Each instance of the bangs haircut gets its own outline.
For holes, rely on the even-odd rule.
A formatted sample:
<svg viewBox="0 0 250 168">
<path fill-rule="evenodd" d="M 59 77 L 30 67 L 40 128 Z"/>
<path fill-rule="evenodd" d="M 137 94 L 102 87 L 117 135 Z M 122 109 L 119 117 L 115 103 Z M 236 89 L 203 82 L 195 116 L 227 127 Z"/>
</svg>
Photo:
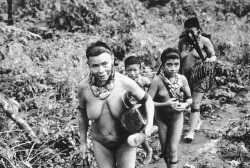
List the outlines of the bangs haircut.
<svg viewBox="0 0 250 168">
<path fill-rule="evenodd" d="M 108 54 L 112 55 L 112 53 L 110 47 L 105 43 L 100 41 L 96 41 L 98 42 L 93 43 L 88 47 L 86 51 L 86 56 L 88 60 L 90 56 L 91 57 L 94 57 L 104 53 L 108 53 Z"/>
<path fill-rule="evenodd" d="M 135 56 L 129 56 L 129 57 L 125 59 L 124 63 L 125 67 L 126 68 L 131 65 L 135 65 L 134 64 L 141 66 L 141 63 L 139 58 Z"/>
<path fill-rule="evenodd" d="M 168 59 L 180 59 L 181 56 L 179 50 L 175 48 L 168 48 L 166 49 L 165 49 L 161 55 L 161 61 L 163 65 Z"/>
</svg>

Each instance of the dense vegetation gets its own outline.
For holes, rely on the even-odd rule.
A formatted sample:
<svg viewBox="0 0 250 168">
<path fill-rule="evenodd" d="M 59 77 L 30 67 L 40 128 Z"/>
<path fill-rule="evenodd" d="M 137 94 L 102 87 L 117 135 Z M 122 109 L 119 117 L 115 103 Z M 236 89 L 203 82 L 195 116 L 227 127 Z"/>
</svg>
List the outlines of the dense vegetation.
<svg viewBox="0 0 250 168">
<path fill-rule="evenodd" d="M 0 93 L 17 101 L 20 105 L 18 115 L 25 119 L 40 140 L 35 142 L 26 137 L 24 132 L 0 110 L 0 166 L 9 167 L 39 167 L 43 168 L 52 167 L 58 168 L 65 167 L 80 167 L 84 164 L 88 167 L 96 167 L 89 142 L 88 158 L 84 161 L 80 159 L 78 150 L 79 140 L 77 121 L 77 109 L 76 88 L 77 84 L 88 72 L 84 55 L 86 47 L 92 42 L 98 40 L 104 40 L 110 44 L 118 60 L 129 54 L 135 54 L 141 58 L 143 62 L 144 73 L 151 77 L 159 65 L 159 56 L 166 47 L 176 47 L 179 36 L 183 28 L 183 21 L 191 16 L 199 16 L 204 32 L 211 33 L 216 49 L 219 60 L 219 72 L 216 78 L 219 89 L 210 95 L 210 99 L 219 100 L 223 103 L 234 103 L 234 94 L 250 85 L 249 77 L 250 61 L 249 51 L 250 47 L 249 39 L 250 23 L 250 2 L 246 0 L 127 0 L 110 1 L 106 0 L 38 0 L 34 1 L 22 0 L 13 0 L 13 19 L 14 25 L 10 26 L 6 24 L 7 19 L 7 1 L 0 0 L 0 57 Z M 246 167 L 249 163 L 249 125 L 243 123 L 250 123 L 249 117 L 245 117 L 238 126 L 248 131 L 235 135 L 226 133 L 225 141 L 234 146 L 230 149 L 222 144 L 222 151 L 230 151 L 234 149 L 238 151 L 237 155 L 231 155 L 227 152 L 222 152 L 222 158 L 226 160 L 235 160 L 239 162 L 238 167 Z M 143 156 L 143 151 L 139 148 L 138 155 L 138 165 Z M 158 160 L 159 148 L 154 153 L 154 161 Z M 244 145 L 244 150 L 239 149 Z"/>
</svg>

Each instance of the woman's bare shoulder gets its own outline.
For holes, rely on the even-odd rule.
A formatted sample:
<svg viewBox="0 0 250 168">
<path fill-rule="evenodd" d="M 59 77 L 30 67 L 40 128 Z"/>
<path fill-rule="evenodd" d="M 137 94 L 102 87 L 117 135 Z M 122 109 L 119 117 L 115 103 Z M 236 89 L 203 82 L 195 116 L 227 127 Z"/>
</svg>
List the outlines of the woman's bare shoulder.
<svg viewBox="0 0 250 168">
<path fill-rule="evenodd" d="M 201 35 L 200 37 L 200 41 L 204 44 L 212 44 L 211 40 L 208 38 Z"/>
<path fill-rule="evenodd" d="M 115 80 L 119 81 L 121 84 L 126 85 L 131 85 L 131 83 L 135 83 L 134 80 L 133 80 L 127 76 L 124 75 L 118 72 L 116 72 L 115 76 Z"/>
<path fill-rule="evenodd" d="M 182 74 L 178 74 L 178 77 L 181 79 L 182 83 L 186 83 L 187 82 L 187 78 L 183 75 Z"/>
<path fill-rule="evenodd" d="M 154 84 L 158 84 L 163 80 L 158 76 L 160 75 L 156 75 L 152 80 L 152 82 L 150 83 Z"/>
</svg>

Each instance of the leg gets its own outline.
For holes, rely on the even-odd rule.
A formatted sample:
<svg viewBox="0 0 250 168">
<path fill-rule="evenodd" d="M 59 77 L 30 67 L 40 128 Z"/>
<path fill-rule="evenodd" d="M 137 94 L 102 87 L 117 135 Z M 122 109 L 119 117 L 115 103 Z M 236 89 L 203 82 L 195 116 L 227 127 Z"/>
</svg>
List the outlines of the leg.
<svg viewBox="0 0 250 168">
<path fill-rule="evenodd" d="M 162 154 L 162 156 L 166 164 L 167 164 L 168 160 L 168 156 L 167 153 L 169 153 L 165 150 L 167 150 L 167 131 L 168 129 L 166 124 L 162 122 L 162 120 L 161 119 L 157 117 L 157 113 L 155 117 L 155 122 L 158 127 L 159 131 L 159 138 L 161 146 Z"/>
<path fill-rule="evenodd" d="M 145 153 L 147 153 L 145 158 L 143 162 L 143 164 L 147 164 L 146 165 L 150 163 L 152 158 L 153 150 L 149 145 L 148 141 L 147 140 L 143 143 L 142 144 L 143 149 L 147 152 Z"/>
<path fill-rule="evenodd" d="M 181 114 L 178 114 L 178 118 L 169 129 L 169 138 L 168 151 L 169 157 L 168 168 L 177 168 L 178 158 L 178 147 L 182 132 L 183 126 L 183 113 L 179 113 Z"/>
<path fill-rule="evenodd" d="M 122 144 L 118 149 L 116 153 L 117 165 L 118 168 L 135 168 L 136 156 L 136 147 L 130 147 L 126 142 Z"/>
<path fill-rule="evenodd" d="M 115 156 L 113 152 L 114 151 L 112 151 L 100 143 L 94 140 L 92 140 L 93 148 L 94 153 L 95 157 L 98 167 L 103 168 L 115 168 Z"/>
<path fill-rule="evenodd" d="M 200 119 L 200 103 L 204 94 L 205 93 L 199 93 L 193 92 L 192 99 L 193 97 L 193 101 L 190 117 L 190 127 L 189 132 L 185 138 L 188 142 L 192 141 L 194 138 L 195 130 Z"/>
</svg>

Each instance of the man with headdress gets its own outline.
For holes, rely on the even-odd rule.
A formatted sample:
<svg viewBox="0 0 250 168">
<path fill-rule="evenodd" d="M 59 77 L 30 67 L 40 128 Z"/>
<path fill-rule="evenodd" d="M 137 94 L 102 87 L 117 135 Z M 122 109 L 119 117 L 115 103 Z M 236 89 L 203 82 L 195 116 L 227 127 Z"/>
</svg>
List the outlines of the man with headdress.
<svg viewBox="0 0 250 168">
<path fill-rule="evenodd" d="M 210 89 L 206 85 L 212 83 L 213 79 L 211 77 L 211 81 L 208 77 L 210 76 L 204 76 L 200 75 L 196 76 L 193 74 L 202 74 L 202 72 L 196 72 L 201 70 L 199 70 L 197 65 L 205 65 L 204 62 L 209 64 L 216 61 L 217 57 L 215 56 L 215 52 L 214 47 L 210 39 L 204 36 L 197 17 L 193 17 L 188 19 L 184 22 L 184 28 L 185 30 L 181 36 L 179 41 L 178 48 L 181 53 L 182 72 L 188 80 L 192 92 L 192 96 L 193 102 L 191 107 L 190 124 L 190 128 L 188 134 L 184 138 L 187 142 L 191 142 L 194 138 L 195 130 L 199 130 L 201 124 L 200 113 L 200 103 L 205 92 Z"/>
<path fill-rule="evenodd" d="M 147 122 L 143 130 L 144 134 L 146 137 L 150 136 L 153 124 L 154 110 L 154 105 L 151 97 L 130 78 L 114 71 L 113 66 L 114 60 L 114 56 L 107 44 L 99 41 L 97 41 L 88 47 L 86 53 L 89 69 L 90 67 L 90 73 L 84 80 L 80 82 L 78 89 L 79 111 L 78 119 L 80 136 L 80 149 L 83 159 L 85 159 L 87 148 L 87 132 L 89 124 L 92 120 L 90 132 L 95 157 L 98 167 L 103 168 L 113 168 L 117 167 L 124 168 L 134 168 L 136 159 L 136 147 L 144 140 L 140 136 L 132 135 L 125 129 L 121 121 L 121 118 L 126 111 L 129 110 L 137 112 L 136 108 L 127 108 L 123 98 L 128 92 L 145 108 Z"/>
</svg>

